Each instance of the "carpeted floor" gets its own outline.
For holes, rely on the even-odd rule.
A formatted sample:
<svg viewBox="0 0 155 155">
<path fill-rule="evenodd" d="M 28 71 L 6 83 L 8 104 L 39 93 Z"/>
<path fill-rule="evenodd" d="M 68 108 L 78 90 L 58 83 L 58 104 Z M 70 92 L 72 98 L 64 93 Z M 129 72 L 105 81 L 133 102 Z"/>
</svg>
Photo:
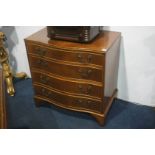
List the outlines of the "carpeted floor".
<svg viewBox="0 0 155 155">
<path fill-rule="evenodd" d="M 32 83 L 31 79 L 21 80 L 16 79 L 15 82 L 16 95 L 13 97 L 7 96 L 7 102 L 8 124 L 8 128 L 15 129 L 103 129 L 101 128 L 110 129 L 148 129 L 155 128 L 155 111 L 151 107 L 136 105 L 125 101 L 119 100 L 120 99 L 115 100 L 109 113 L 108 114 L 105 126 L 103 127 L 99 126 L 95 119 L 88 114 L 83 113 L 75 112 L 68 110 L 61 109 L 54 106 L 42 106 L 36 109 L 33 97 L 34 91 L 33 93 Z"/>
</svg>

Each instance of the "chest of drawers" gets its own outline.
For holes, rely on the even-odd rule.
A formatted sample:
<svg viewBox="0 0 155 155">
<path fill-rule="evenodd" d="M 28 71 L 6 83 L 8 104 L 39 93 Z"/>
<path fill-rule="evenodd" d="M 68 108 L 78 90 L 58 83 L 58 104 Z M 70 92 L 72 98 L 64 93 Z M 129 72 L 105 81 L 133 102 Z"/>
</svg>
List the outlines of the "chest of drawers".
<svg viewBox="0 0 155 155">
<path fill-rule="evenodd" d="M 88 44 L 68 42 L 66 41 L 50 40 L 47 36 L 47 32 L 46 28 L 38 32 L 25 39 L 26 49 L 27 47 L 27 52 L 35 93 L 35 100 L 37 105 L 41 104 L 44 102 L 58 106 L 64 108 L 76 111 L 85 112 L 90 114 L 95 117 L 99 124 L 103 125 L 107 114 L 113 101 L 116 96 L 117 92 L 117 81 L 119 58 L 119 52 L 121 35 L 117 32 L 112 32 L 106 31 L 102 33 L 92 42 Z"/>
</svg>

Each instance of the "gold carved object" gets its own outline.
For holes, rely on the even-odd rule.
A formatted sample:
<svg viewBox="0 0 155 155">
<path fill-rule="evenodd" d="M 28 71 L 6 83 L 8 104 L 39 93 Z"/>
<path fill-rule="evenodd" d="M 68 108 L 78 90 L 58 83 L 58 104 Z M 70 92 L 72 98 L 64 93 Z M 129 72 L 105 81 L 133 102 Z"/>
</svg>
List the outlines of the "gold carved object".
<svg viewBox="0 0 155 155">
<path fill-rule="evenodd" d="M 3 71 L 3 76 L 4 76 L 7 88 L 7 92 L 10 96 L 14 96 L 15 92 L 15 90 L 13 84 L 13 77 L 22 78 L 27 78 L 27 77 L 26 73 L 22 72 L 23 73 L 17 73 L 16 75 L 12 75 L 14 74 L 12 73 L 10 65 L 9 66 L 8 54 L 4 46 L 5 37 L 4 33 L 0 32 L 0 63 L 2 67 Z"/>
</svg>

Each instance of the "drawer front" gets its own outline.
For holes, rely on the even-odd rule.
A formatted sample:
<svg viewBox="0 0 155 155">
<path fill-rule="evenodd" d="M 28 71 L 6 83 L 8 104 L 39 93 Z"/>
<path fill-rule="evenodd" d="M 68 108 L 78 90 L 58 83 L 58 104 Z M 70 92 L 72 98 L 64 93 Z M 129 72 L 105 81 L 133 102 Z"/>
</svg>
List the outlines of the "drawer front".
<svg viewBox="0 0 155 155">
<path fill-rule="evenodd" d="M 40 73 L 36 71 L 32 71 L 32 73 L 33 81 L 46 85 L 58 90 L 66 92 L 73 93 L 81 95 L 88 95 L 90 97 L 94 97 L 101 98 L 102 96 L 103 91 L 103 87 L 101 86 L 94 85 L 93 83 L 87 83 L 77 82 L 65 79 L 59 78 L 55 76 L 49 76 L 46 74 Z"/>
<path fill-rule="evenodd" d="M 104 56 L 103 55 L 93 54 L 89 52 L 90 53 L 85 52 L 75 51 L 70 51 L 70 52 L 66 50 L 67 51 L 63 50 L 59 50 L 54 48 L 45 48 L 47 47 L 31 44 L 29 46 L 28 44 L 28 49 L 29 53 L 36 54 L 37 56 L 44 57 L 48 57 L 54 59 L 65 61 L 75 62 L 80 63 L 93 64 L 103 66 L 104 62 L 103 64 L 104 58 L 103 58 Z"/>
<path fill-rule="evenodd" d="M 54 61 L 51 61 L 32 56 L 29 55 L 29 61 L 32 68 L 36 68 L 40 69 L 44 71 L 50 72 L 50 73 L 66 77 L 74 78 L 79 79 L 93 80 L 95 81 L 102 82 L 102 71 L 103 70 L 90 67 L 86 67 L 74 65 L 70 65 L 66 63 L 66 64 Z"/>
<path fill-rule="evenodd" d="M 80 109 L 84 109 L 87 110 L 100 112 L 101 110 L 101 106 L 102 106 L 100 101 L 90 99 L 79 97 L 74 96 L 70 95 L 66 95 L 63 93 L 62 95 L 62 93 L 47 89 L 48 88 L 46 88 L 38 85 L 34 85 L 34 89 L 35 89 L 36 96 L 41 96 L 39 97 L 44 98 L 50 100 L 51 103 L 53 101 L 55 104 L 60 105 L 64 107 Z"/>
</svg>

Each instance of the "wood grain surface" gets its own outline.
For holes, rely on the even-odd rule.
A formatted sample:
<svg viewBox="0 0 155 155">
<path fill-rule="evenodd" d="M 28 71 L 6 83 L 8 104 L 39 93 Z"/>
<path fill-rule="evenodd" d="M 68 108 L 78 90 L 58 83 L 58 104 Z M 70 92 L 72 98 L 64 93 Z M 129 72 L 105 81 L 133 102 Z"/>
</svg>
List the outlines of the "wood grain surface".
<svg viewBox="0 0 155 155">
<path fill-rule="evenodd" d="M 37 32 L 24 40 L 29 41 L 42 45 L 45 45 L 47 47 L 53 47 L 57 49 L 78 50 L 76 49 L 89 52 L 91 51 L 95 53 L 104 53 L 108 51 L 108 50 L 116 40 L 120 37 L 121 33 L 117 32 L 115 32 L 105 31 L 98 36 L 93 42 L 86 44 L 88 43 L 76 43 L 67 41 L 51 40 L 47 37 L 47 29 L 45 28 Z"/>
<path fill-rule="evenodd" d="M 0 129 L 5 129 L 7 127 L 6 118 L 6 112 L 5 97 L 5 90 L 3 77 L 1 68 L 0 71 Z"/>
<path fill-rule="evenodd" d="M 105 31 L 98 36 L 93 42 L 87 43 L 77 43 L 66 41 L 54 40 L 50 40 L 47 36 L 47 32 L 46 28 L 38 32 L 25 39 L 25 42 L 28 56 L 35 94 L 35 100 L 37 105 L 44 103 L 53 104 L 60 107 L 72 110 L 84 112 L 88 113 L 95 117 L 99 124 L 103 125 L 105 121 L 107 113 L 109 111 L 113 101 L 117 94 L 117 81 L 119 61 L 119 52 L 121 35 L 119 32 L 115 32 Z"/>
</svg>

